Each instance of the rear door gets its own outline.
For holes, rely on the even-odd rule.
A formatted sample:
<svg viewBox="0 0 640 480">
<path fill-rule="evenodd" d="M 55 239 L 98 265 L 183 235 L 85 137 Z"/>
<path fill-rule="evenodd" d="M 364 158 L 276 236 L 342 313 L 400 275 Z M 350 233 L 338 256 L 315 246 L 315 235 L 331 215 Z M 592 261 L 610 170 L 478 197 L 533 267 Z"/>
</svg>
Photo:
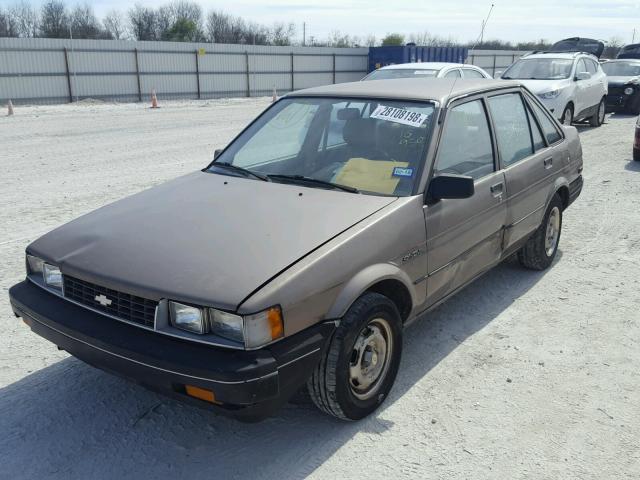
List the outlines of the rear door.
<svg viewBox="0 0 640 480">
<path fill-rule="evenodd" d="M 489 96 L 488 102 L 498 147 L 500 165 L 504 171 L 506 183 L 507 216 L 504 240 L 504 248 L 507 253 L 516 248 L 540 225 L 555 176 L 562 167 L 561 151 L 555 145 L 562 141 L 562 136 L 555 130 L 555 126 L 544 112 L 545 118 L 557 134 L 550 137 L 556 144 L 549 142 L 546 138 L 537 115 L 525 100 L 521 92 L 516 90 Z M 538 114 L 543 111 L 538 107 Z"/>
<path fill-rule="evenodd" d="M 497 169 L 495 150 L 484 98 L 474 98 L 459 102 L 448 109 L 439 143 L 433 172 L 434 176 L 445 173 L 467 175 L 475 178 L 475 195 L 466 199 L 445 199 L 434 202 L 428 202 L 424 209 L 427 233 L 428 277 L 427 288 L 429 304 L 433 304 L 499 261 L 502 251 L 502 233 L 506 218 L 505 185 L 503 173 Z"/>
</svg>

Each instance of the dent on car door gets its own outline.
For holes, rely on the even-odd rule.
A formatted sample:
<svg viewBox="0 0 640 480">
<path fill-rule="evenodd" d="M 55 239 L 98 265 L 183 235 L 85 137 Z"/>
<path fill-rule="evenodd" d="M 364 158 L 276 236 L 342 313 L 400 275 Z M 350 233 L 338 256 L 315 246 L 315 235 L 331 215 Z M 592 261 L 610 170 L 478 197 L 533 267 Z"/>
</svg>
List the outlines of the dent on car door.
<svg viewBox="0 0 640 480">
<path fill-rule="evenodd" d="M 555 176 L 562 162 L 557 150 L 545 137 L 537 115 L 543 115 L 547 122 L 556 133 L 557 137 L 550 136 L 552 140 L 560 138 L 553 123 L 538 106 L 536 116 L 518 91 L 491 96 L 488 101 L 496 137 L 501 166 L 505 174 L 506 186 L 507 218 L 504 242 L 505 251 L 518 246 L 518 242 L 527 238 L 540 225 L 550 190 L 553 186 Z"/>
<path fill-rule="evenodd" d="M 428 303 L 433 304 L 498 261 L 501 255 L 502 233 L 506 215 L 504 196 L 504 174 L 495 168 L 494 148 L 484 101 L 480 98 L 453 106 L 448 110 L 435 162 L 433 176 L 444 174 L 456 174 L 470 176 L 475 179 L 475 192 L 472 197 L 464 199 L 444 199 L 427 204 L 424 209 L 427 232 L 427 248 L 428 278 L 427 287 Z"/>
</svg>

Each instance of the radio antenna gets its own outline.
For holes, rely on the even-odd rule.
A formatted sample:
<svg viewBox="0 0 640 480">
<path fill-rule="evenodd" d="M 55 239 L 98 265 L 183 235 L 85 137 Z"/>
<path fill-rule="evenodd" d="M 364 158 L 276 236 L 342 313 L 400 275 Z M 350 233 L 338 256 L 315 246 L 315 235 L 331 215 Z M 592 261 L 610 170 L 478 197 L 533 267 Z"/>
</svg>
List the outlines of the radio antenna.
<svg viewBox="0 0 640 480">
<path fill-rule="evenodd" d="M 470 52 L 473 52 L 477 45 L 482 43 L 484 39 L 484 33 L 488 22 L 494 8 L 494 4 L 492 3 L 487 16 L 482 22 L 481 27 L 481 31 L 479 36 L 472 48 Z"/>
</svg>

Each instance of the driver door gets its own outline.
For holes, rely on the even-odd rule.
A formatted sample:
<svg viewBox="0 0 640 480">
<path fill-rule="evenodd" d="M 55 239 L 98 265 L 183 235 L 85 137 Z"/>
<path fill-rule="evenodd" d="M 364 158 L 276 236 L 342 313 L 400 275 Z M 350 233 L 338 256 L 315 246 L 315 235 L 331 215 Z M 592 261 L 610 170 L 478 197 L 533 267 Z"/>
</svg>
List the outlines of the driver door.
<svg viewBox="0 0 640 480">
<path fill-rule="evenodd" d="M 483 97 L 456 103 L 448 112 L 435 161 L 433 175 L 448 173 L 471 176 L 475 181 L 475 192 L 472 197 L 464 199 L 444 199 L 434 202 L 427 201 L 424 211 L 427 234 L 427 259 L 428 263 L 427 302 L 431 305 L 465 284 L 498 262 L 502 253 L 503 229 L 507 215 L 505 198 L 506 192 L 504 173 L 497 168 L 494 142 L 489 125 L 486 106 Z"/>
</svg>

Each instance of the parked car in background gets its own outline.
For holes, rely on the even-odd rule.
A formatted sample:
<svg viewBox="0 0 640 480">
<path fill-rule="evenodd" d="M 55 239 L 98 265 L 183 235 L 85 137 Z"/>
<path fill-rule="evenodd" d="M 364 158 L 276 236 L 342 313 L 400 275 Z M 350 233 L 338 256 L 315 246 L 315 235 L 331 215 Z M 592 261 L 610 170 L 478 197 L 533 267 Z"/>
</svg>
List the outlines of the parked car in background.
<svg viewBox="0 0 640 480">
<path fill-rule="evenodd" d="M 589 53 L 573 52 L 562 53 L 552 52 L 543 52 L 526 55 L 510 66 L 503 74 L 501 78 L 507 80 L 517 80 L 538 96 L 547 108 L 565 125 L 569 125 L 575 121 L 588 120 L 593 127 L 599 126 L 604 122 L 606 110 L 605 100 L 607 93 L 607 78 L 598 61 L 597 57 Z"/>
<path fill-rule="evenodd" d="M 607 76 L 608 85 L 607 106 L 607 111 L 625 112 L 636 114 L 640 114 L 640 59 L 619 59 L 606 62 L 600 65 Z"/>
<path fill-rule="evenodd" d="M 403 64 L 389 65 L 373 71 L 361 80 L 375 80 L 405 78 L 442 78 L 491 79 L 492 77 L 484 70 L 477 66 L 457 63 L 435 62 L 420 62 L 416 63 L 407 63 Z"/>
<path fill-rule="evenodd" d="M 537 99 L 519 84 L 492 80 L 402 79 L 338 84 L 293 92 L 270 106 L 203 169 L 96 210 L 58 228 L 31 243 L 26 250 L 26 279 L 9 289 L 12 309 L 33 331 L 86 362 L 165 393 L 251 421 L 272 414 L 304 384 L 319 409 L 340 419 L 357 420 L 375 411 L 390 392 L 401 360 L 403 328 L 514 253 L 525 268 L 541 271 L 551 265 L 557 253 L 564 212 L 582 191 L 582 151 L 577 129 L 559 125 Z"/>
<path fill-rule="evenodd" d="M 640 59 L 640 44 L 630 44 L 621 48 L 617 56 L 617 59 Z"/>
</svg>

